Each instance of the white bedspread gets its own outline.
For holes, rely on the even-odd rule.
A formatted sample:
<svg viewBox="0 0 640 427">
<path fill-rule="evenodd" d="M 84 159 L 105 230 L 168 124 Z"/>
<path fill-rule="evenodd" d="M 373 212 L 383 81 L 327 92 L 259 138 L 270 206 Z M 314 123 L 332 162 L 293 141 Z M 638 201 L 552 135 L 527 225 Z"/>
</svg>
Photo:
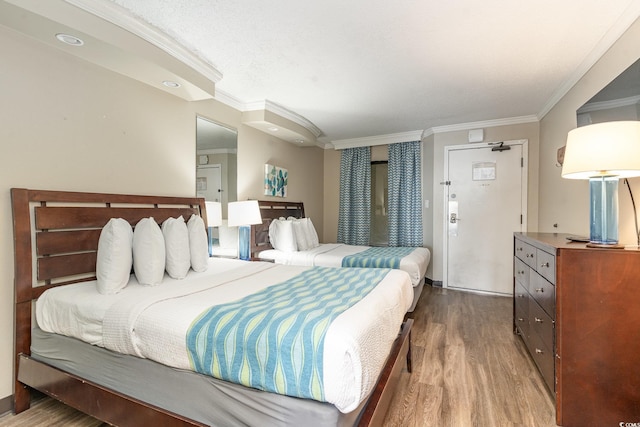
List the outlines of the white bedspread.
<svg viewBox="0 0 640 427">
<path fill-rule="evenodd" d="M 258 257 L 265 259 L 274 260 L 276 263 L 288 265 L 313 266 L 341 267 L 343 258 L 363 251 L 370 248 L 369 246 L 362 246 L 328 243 L 330 244 L 321 244 L 317 247 L 306 251 L 285 252 L 273 249 L 259 252 Z M 425 276 L 430 259 L 430 251 L 426 248 L 416 248 L 413 252 L 401 259 L 400 265 L 400 269 L 409 273 L 413 286 L 419 285 Z"/>
<path fill-rule="evenodd" d="M 191 369 L 185 342 L 187 330 L 196 316 L 211 306 L 236 300 L 271 285 L 288 279 L 309 268 L 301 266 L 282 266 L 277 264 L 210 258 L 208 270 L 202 273 L 190 272 L 186 279 L 174 280 L 166 276 L 162 284 L 153 287 L 139 285 L 133 276 L 125 289 L 116 295 L 104 295 L 97 292 L 95 282 L 87 282 L 50 289 L 39 298 L 36 305 L 36 319 L 39 327 L 45 331 L 74 337 L 95 345 L 153 360 L 176 368 Z M 356 408 L 373 389 L 406 312 L 411 305 L 413 293 L 409 276 L 400 270 L 392 270 L 366 297 L 334 320 L 327 331 L 323 356 L 325 392 L 326 399 L 344 413 Z"/>
</svg>

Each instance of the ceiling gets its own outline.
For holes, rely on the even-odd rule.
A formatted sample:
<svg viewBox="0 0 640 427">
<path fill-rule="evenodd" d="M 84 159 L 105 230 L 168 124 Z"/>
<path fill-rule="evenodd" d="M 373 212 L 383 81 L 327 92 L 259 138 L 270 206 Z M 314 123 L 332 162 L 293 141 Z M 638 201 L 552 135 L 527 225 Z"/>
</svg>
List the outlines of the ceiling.
<svg viewBox="0 0 640 427">
<path fill-rule="evenodd" d="M 327 0 L 320 2 L 246 0 L 238 2 L 211 0 L 61 0 L 42 2 L 35 0 L 4 0 L 24 8 L 41 9 L 50 4 L 59 4 L 60 11 L 37 12 L 96 37 L 96 25 L 81 25 L 68 8 L 73 7 L 104 17 L 134 33 L 157 31 L 173 56 L 189 64 L 203 64 L 199 74 L 215 85 L 215 98 L 246 112 L 258 105 L 275 105 L 312 133 L 321 145 L 409 132 L 433 133 L 443 129 L 468 129 L 494 124 L 536 121 L 541 118 L 640 15 L 640 0 L 522 0 L 518 1 L 490 0 L 456 0 L 447 2 L 432 0 Z M 214 92 L 203 83 L 193 88 L 192 100 Z M 166 68 L 175 71 L 178 66 L 170 63 Z M 124 48 L 122 37 L 114 42 Z"/>
</svg>

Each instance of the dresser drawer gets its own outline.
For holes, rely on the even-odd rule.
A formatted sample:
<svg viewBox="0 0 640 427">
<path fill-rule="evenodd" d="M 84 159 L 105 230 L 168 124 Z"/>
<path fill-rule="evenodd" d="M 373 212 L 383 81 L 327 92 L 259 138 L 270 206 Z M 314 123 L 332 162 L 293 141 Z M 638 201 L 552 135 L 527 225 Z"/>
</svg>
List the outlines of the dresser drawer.
<svg viewBox="0 0 640 427">
<path fill-rule="evenodd" d="M 529 339 L 528 347 L 531 355 L 549 389 L 553 392 L 555 391 L 555 370 L 554 365 L 555 361 L 554 354 L 543 342 L 540 336 L 534 333 L 531 333 Z"/>
<path fill-rule="evenodd" d="M 541 340 L 547 349 L 554 349 L 554 323 L 552 318 L 537 304 L 535 300 L 531 299 L 529 301 L 528 313 L 529 315 L 529 324 L 530 334 L 536 334 Z"/>
<path fill-rule="evenodd" d="M 536 248 L 531 245 L 524 242 L 518 239 L 515 239 L 515 256 L 522 260 L 528 265 L 535 269 L 536 267 Z"/>
<path fill-rule="evenodd" d="M 515 296 L 514 302 L 515 306 L 515 313 L 514 324 L 524 338 L 528 338 L 529 332 L 529 300 L 530 298 L 528 292 L 523 288 L 521 284 L 516 283 Z"/>
<path fill-rule="evenodd" d="M 553 285 L 540 275 L 535 273 L 531 273 L 529 287 L 528 289 L 530 294 L 548 315 L 555 319 L 555 286 Z"/>
<path fill-rule="evenodd" d="M 555 285 L 555 256 L 539 249 L 536 249 L 536 271 L 551 283 Z"/>
<path fill-rule="evenodd" d="M 521 260 L 517 258 L 514 258 L 514 276 L 517 282 L 518 282 L 526 289 L 528 289 L 529 283 L 530 267 Z"/>
</svg>

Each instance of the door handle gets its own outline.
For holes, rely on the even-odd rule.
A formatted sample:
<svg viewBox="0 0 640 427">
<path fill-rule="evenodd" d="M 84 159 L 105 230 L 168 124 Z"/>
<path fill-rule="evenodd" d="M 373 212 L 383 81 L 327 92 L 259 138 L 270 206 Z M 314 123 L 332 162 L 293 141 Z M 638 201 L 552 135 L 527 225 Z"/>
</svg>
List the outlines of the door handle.
<svg viewBox="0 0 640 427">
<path fill-rule="evenodd" d="M 454 224 L 461 219 L 455 214 L 457 213 L 451 213 L 450 216 L 450 223 Z"/>
</svg>

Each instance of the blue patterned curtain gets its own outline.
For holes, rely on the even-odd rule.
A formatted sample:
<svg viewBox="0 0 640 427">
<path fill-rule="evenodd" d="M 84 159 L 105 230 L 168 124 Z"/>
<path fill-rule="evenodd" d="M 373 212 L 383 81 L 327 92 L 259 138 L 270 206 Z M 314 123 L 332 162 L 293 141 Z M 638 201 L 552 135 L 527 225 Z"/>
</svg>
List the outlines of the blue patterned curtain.
<svg viewBox="0 0 640 427">
<path fill-rule="evenodd" d="M 421 141 L 398 143 L 389 145 L 388 154 L 388 220 L 389 246 L 402 246 L 417 247 L 423 245 L 421 177 Z"/>
<path fill-rule="evenodd" d="M 368 245 L 370 233 L 371 203 L 371 154 L 370 147 L 359 147 L 355 148 L 344 149 L 341 154 L 340 179 L 340 199 L 337 242 L 353 245 Z"/>
</svg>

